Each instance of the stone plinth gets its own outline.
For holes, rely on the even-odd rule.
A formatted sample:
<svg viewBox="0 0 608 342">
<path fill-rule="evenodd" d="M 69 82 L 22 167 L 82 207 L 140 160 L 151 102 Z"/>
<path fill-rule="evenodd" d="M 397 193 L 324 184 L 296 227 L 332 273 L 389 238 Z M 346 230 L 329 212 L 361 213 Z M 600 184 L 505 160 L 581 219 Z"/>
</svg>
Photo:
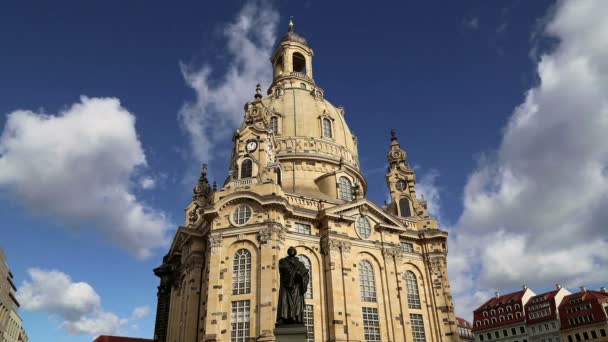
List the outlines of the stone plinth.
<svg viewBox="0 0 608 342">
<path fill-rule="evenodd" d="M 291 324 L 289 325 L 282 325 L 278 326 L 274 329 L 275 341 L 278 342 L 306 342 L 307 334 L 307 330 L 304 324 Z"/>
</svg>

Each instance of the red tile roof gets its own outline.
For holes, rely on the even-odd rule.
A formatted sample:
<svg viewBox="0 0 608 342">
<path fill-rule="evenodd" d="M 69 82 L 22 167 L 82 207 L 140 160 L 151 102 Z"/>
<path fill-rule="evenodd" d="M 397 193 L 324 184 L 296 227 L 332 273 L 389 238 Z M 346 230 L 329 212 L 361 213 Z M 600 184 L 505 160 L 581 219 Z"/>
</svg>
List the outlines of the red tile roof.
<svg viewBox="0 0 608 342">
<path fill-rule="evenodd" d="M 504 304 L 509 302 L 513 300 L 514 301 L 520 301 L 524 294 L 525 290 L 521 290 L 521 291 L 516 292 L 499 296 L 500 297 L 494 297 L 489 300 L 482 305 L 473 312 L 483 310 L 487 307 L 491 308 L 499 304 Z"/>
<path fill-rule="evenodd" d="M 519 291 L 492 298 L 486 302 L 474 311 L 474 319 L 472 331 L 480 331 L 517 323 L 525 322 L 525 313 L 522 299 L 527 289 Z M 482 322 L 479 326 L 477 322 Z M 518 304 L 518 308 L 514 307 Z M 487 315 L 484 316 L 484 311 Z"/>
<path fill-rule="evenodd" d="M 585 290 L 587 291 L 571 294 L 564 297 L 559 307 L 560 322 L 563 329 L 568 329 L 572 327 L 593 324 L 600 322 L 606 322 L 607 320 L 602 303 L 608 303 L 608 293 L 599 291 Z M 593 321 L 586 321 L 580 318 L 587 318 L 589 317 L 593 317 Z M 573 303 L 570 303 L 571 300 L 577 300 Z M 572 325 L 569 319 L 573 320 Z"/>
<path fill-rule="evenodd" d="M 461 327 L 465 327 L 470 328 L 472 327 L 471 323 L 464 319 L 459 317 L 456 317 L 457 322 L 457 326 Z"/>
</svg>

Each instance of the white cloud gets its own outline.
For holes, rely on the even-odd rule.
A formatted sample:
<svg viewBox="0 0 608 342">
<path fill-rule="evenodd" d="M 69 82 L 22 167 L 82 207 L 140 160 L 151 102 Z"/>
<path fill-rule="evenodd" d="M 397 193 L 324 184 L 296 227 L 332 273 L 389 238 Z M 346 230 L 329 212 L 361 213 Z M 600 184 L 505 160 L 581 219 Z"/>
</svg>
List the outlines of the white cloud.
<svg viewBox="0 0 608 342">
<path fill-rule="evenodd" d="M 427 202 L 427 206 L 430 214 L 435 217 L 442 222 L 440 215 L 441 210 L 440 195 L 440 190 L 437 184 L 437 178 L 439 177 L 439 173 L 436 169 L 432 169 L 422 175 L 416 184 L 416 191 L 420 198 L 424 197 Z"/>
<path fill-rule="evenodd" d="M 130 190 L 130 180 L 137 168 L 146 167 L 145 155 L 135 130 L 135 116 L 122 107 L 116 98 L 92 98 L 82 97 L 80 102 L 74 104 L 57 115 L 52 115 L 19 109 L 9 114 L 0 139 L 0 191 L 7 191 L 23 202 L 35 213 L 49 215 L 68 225 L 85 229 L 95 229 L 108 239 L 141 257 L 149 256 L 152 249 L 168 245 L 167 233 L 171 225 L 161 211 L 152 209 L 136 198 Z"/>
<path fill-rule="evenodd" d="M 133 311 L 132 315 L 133 319 L 141 319 L 147 317 L 150 313 L 150 307 L 147 305 L 144 306 L 136 307 Z"/>
<path fill-rule="evenodd" d="M 456 235 L 450 237 L 450 273 L 459 314 L 470 315 L 473 308 L 488 298 L 478 295 L 494 289 L 515 289 L 525 283 L 533 287 L 548 287 L 558 282 L 575 289 L 580 284 L 598 284 L 608 278 L 608 240 L 606 236 L 608 221 L 608 94 L 608 45 L 602 43 L 608 39 L 608 2 L 600 1 L 561 1 L 547 19 L 544 34 L 560 40 L 555 49 L 542 55 L 537 65 L 538 85 L 528 90 L 524 103 L 515 109 L 504 131 L 502 142 L 494 159 L 482 162 L 470 176 L 465 187 L 464 210 L 455 228 Z"/>
<path fill-rule="evenodd" d="M 465 26 L 470 29 L 475 30 L 477 30 L 479 27 L 479 18 L 477 17 L 473 17 L 465 21 Z"/>
<path fill-rule="evenodd" d="M 74 335 L 87 334 L 95 335 L 102 334 L 112 334 L 121 330 L 129 321 L 112 313 L 103 311 L 101 307 L 101 299 L 92 286 L 84 282 L 73 282 L 70 276 L 57 270 L 45 270 L 34 268 L 28 270 L 29 280 L 25 280 L 16 292 L 23 309 L 31 311 L 42 311 L 61 318 L 62 322 L 61 326 L 70 334 Z"/>
<path fill-rule="evenodd" d="M 227 69 L 218 77 L 211 77 L 215 70 L 208 63 L 199 68 L 187 65 L 181 65 L 182 73 L 186 82 L 196 93 L 196 101 L 185 103 L 179 112 L 178 117 L 181 126 L 189 135 L 192 150 L 197 159 L 209 161 L 213 158 L 213 150 L 218 140 L 230 135 L 242 120 L 244 112 L 245 99 L 253 98 L 256 84 L 269 85 L 272 77 L 269 59 L 276 39 L 276 29 L 279 17 L 277 11 L 270 7 L 269 2 L 247 2 L 233 21 L 223 28 L 223 35 L 226 40 L 227 58 Z"/>
<path fill-rule="evenodd" d="M 153 178 L 149 176 L 145 176 L 145 177 L 140 178 L 139 183 L 142 189 L 146 190 L 151 189 L 153 189 L 156 185 L 156 180 Z"/>
</svg>

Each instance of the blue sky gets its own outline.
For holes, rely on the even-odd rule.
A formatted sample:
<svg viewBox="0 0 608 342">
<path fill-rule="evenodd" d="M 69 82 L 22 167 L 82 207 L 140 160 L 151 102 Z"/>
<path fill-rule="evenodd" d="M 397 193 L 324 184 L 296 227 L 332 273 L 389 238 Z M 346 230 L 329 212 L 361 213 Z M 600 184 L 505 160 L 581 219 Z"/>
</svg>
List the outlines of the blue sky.
<svg viewBox="0 0 608 342">
<path fill-rule="evenodd" d="M 381 204 L 387 194 L 384 176 L 390 129 L 395 128 L 411 164 L 416 167 L 419 186 L 450 235 L 449 268 L 458 313 L 464 316 L 496 290 L 511 291 L 526 283 L 538 293 L 558 282 L 570 287 L 606 285 L 608 264 L 605 207 L 608 203 L 608 142 L 604 132 L 608 127 L 608 51 L 606 47 L 608 6 L 603 1 L 532 1 L 491 2 L 479 1 L 323 2 L 185 2 L 178 4 L 136 1 L 7 3 L 0 5 L 0 245 L 4 248 L 21 293 L 21 314 L 31 341 L 90 341 L 95 334 L 112 331 L 124 335 L 152 337 L 157 281 L 151 270 L 158 265 L 183 214 L 203 160 L 210 163 L 211 178 L 221 182 L 227 176 L 227 152 L 244 103 L 252 98 L 257 81 L 267 88 L 270 75 L 269 54 L 293 14 L 296 31 L 307 38 L 315 53 L 313 64 L 315 79 L 332 103 L 344 106 L 351 130 L 358 136 L 360 161 L 369 185 L 368 197 Z"/>
</svg>

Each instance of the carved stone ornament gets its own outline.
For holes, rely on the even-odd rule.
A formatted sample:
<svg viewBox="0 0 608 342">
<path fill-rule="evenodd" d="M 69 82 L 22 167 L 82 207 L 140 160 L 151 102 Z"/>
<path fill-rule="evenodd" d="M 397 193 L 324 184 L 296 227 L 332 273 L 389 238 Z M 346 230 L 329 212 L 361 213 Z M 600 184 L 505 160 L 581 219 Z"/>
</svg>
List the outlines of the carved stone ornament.
<svg viewBox="0 0 608 342">
<path fill-rule="evenodd" d="M 198 270 L 202 269 L 204 260 L 204 256 L 197 254 L 191 254 L 187 259 L 184 265 L 184 269 L 188 272 L 192 272 L 194 270 L 198 269 Z"/>
<path fill-rule="evenodd" d="M 202 208 L 200 206 L 197 202 L 194 202 L 194 206 L 190 211 L 188 217 L 189 225 L 190 227 L 194 226 L 201 216 L 202 212 Z"/>
<path fill-rule="evenodd" d="M 399 248 L 385 248 L 387 247 L 383 248 L 382 252 L 385 257 L 393 257 L 396 259 L 400 259 L 404 257 L 404 251 Z"/>
<path fill-rule="evenodd" d="M 265 244 L 272 240 L 273 240 L 273 234 L 277 233 L 276 234 L 278 240 L 284 241 L 285 237 L 285 233 L 283 229 L 281 227 L 277 226 L 272 226 L 265 228 L 261 229 L 258 233 L 258 240 L 259 240 L 261 244 Z"/>
<path fill-rule="evenodd" d="M 208 239 L 209 239 L 209 242 L 208 247 L 211 254 L 212 255 L 218 255 L 221 249 L 222 238 L 221 234 L 217 234 L 219 235 L 210 235 Z"/>
<path fill-rule="evenodd" d="M 346 255 L 349 255 L 351 251 L 351 243 L 344 241 L 337 240 L 331 239 L 327 236 L 324 236 L 321 240 L 321 252 L 325 255 L 329 255 L 333 257 L 336 257 L 340 255 L 340 251 Z"/>
<path fill-rule="evenodd" d="M 429 259 L 429 267 L 431 271 L 433 274 L 437 275 L 441 274 L 441 272 L 443 268 L 443 261 L 440 259 L 442 258 L 432 258 L 434 259 Z"/>
</svg>

